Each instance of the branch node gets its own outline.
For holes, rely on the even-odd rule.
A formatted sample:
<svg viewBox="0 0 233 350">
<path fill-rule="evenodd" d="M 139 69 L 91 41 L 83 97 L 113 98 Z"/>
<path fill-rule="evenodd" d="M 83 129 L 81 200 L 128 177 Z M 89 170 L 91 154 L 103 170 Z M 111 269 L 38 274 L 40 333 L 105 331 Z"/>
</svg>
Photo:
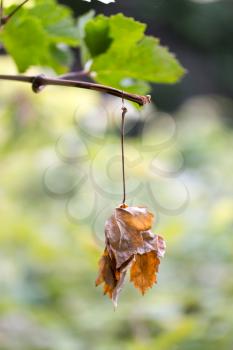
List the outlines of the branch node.
<svg viewBox="0 0 233 350">
<path fill-rule="evenodd" d="M 151 95 L 145 95 L 147 96 L 142 96 L 143 100 L 143 104 L 151 103 Z"/>
<path fill-rule="evenodd" d="M 1 18 L 0 24 L 0 28 L 5 25 L 8 21 L 9 20 L 9 16 L 5 16 Z"/>
<path fill-rule="evenodd" d="M 10 75 L 0 74 L 0 80 L 18 81 L 21 82 L 28 83 L 32 84 L 32 89 L 34 93 L 39 93 L 44 87 L 49 85 L 56 86 L 62 86 L 80 88 L 91 90 L 94 90 L 100 92 L 109 94 L 127 100 L 131 101 L 138 104 L 140 106 L 144 105 L 151 102 L 151 98 L 149 95 L 145 96 L 138 95 L 126 92 L 112 87 L 94 83 L 76 80 L 70 80 L 58 78 L 53 78 L 55 77 L 50 78 L 43 74 L 35 76 L 15 75 Z"/>
<path fill-rule="evenodd" d="M 123 115 L 122 116 L 124 117 L 128 110 L 127 109 L 125 106 L 122 106 L 122 109 L 121 107 Z"/>
<path fill-rule="evenodd" d="M 34 93 L 38 93 L 42 91 L 44 87 L 45 87 L 44 82 L 45 75 L 43 74 L 37 76 L 33 79 L 32 84 L 32 89 Z"/>
</svg>

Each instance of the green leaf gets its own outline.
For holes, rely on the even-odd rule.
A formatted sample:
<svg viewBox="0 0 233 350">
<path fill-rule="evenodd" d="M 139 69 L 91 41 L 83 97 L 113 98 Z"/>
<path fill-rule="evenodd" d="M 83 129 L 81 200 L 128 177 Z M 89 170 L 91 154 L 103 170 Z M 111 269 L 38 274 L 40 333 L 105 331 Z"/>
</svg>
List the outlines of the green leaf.
<svg viewBox="0 0 233 350">
<path fill-rule="evenodd" d="M 78 46 L 79 40 L 78 29 L 71 15 L 71 11 L 67 7 L 57 4 L 55 0 L 36 0 L 34 7 L 21 8 L 19 12 L 15 14 L 5 26 L 0 34 L 0 39 L 7 51 L 13 58 L 20 72 L 27 70 L 31 66 L 38 65 L 51 67 L 58 73 L 63 73 L 69 69 L 68 65 L 72 59 L 72 54 L 68 46 Z M 9 14 L 14 7 L 10 7 L 6 10 Z"/>
<path fill-rule="evenodd" d="M 82 47 L 81 54 L 81 62 L 84 67 L 85 65 L 85 63 L 90 59 L 90 55 L 86 45 L 84 41 L 85 37 L 85 28 L 87 23 L 94 17 L 95 13 L 95 11 L 94 10 L 90 10 L 90 11 L 83 15 L 78 18 L 77 29 L 78 27 L 78 33 L 80 45 Z"/>
<path fill-rule="evenodd" d="M 34 65 L 40 65 L 44 60 L 46 56 L 46 53 L 49 49 L 49 43 L 47 39 L 47 36 L 43 29 L 39 20 L 35 18 L 27 17 L 17 18 L 17 20 L 11 20 L 7 25 L 7 31 L 4 27 L 4 30 L 1 34 L 1 38 L 4 46 L 7 51 L 13 58 L 20 72 L 25 71 L 29 66 Z M 29 35 L 29 33 L 33 33 L 33 35 Z"/>
<path fill-rule="evenodd" d="M 98 16 L 87 23 L 85 29 L 86 34 L 85 39 L 86 50 L 89 49 L 89 54 L 93 61 L 91 71 L 96 81 L 100 83 L 109 85 L 132 92 L 139 88 L 138 93 L 143 93 L 148 92 L 148 86 L 144 82 L 165 83 L 175 83 L 184 75 L 185 71 L 173 54 L 170 53 L 166 47 L 161 46 L 158 39 L 145 35 L 146 25 L 136 21 L 132 18 L 127 18 L 122 14 L 118 14 L 108 18 L 102 15 Z M 94 40 L 99 35 L 102 40 Z"/>
<path fill-rule="evenodd" d="M 112 40 L 109 34 L 110 30 L 109 29 L 109 25 L 108 18 L 104 16 L 100 15 L 95 20 L 89 21 L 85 27 L 85 42 L 89 50 L 91 56 L 94 57 L 99 55 L 107 50 L 111 44 Z"/>
<path fill-rule="evenodd" d="M 40 19 L 42 25 L 44 29 L 47 33 L 50 40 L 56 43 L 61 42 L 68 45 L 75 46 L 78 44 L 78 32 L 77 28 L 74 23 L 72 16 L 71 10 L 67 7 L 59 5 L 53 0 L 37 0 L 37 5 L 28 10 L 29 15 Z"/>
</svg>

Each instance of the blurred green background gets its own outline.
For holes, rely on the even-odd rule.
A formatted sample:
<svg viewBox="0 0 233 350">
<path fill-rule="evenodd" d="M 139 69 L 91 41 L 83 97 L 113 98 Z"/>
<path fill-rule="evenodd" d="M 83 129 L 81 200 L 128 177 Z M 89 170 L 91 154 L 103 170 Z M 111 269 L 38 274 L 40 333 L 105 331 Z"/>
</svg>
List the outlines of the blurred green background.
<svg viewBox="0 0 233 350">
<path fill-rule="evenodd" d="M 104 8 L 107 12 L 122 11 L 149 23 L 150 28 L 157 28 L 156 18 L 163 43 L 171 46 L 189 72 L 181 84 L 171 87 L 155 86 L 154 97 L 156 105 L 139 111 L 129 106 L 126 145 L 128 204 L 147 205 L 156 215 L 154 232 L 161 233 L 167 241 L 167 253 L 161 264 L 158 284 L 143 297 L 128 282 L 122 292 L 118 309 L 114 312 L 110 300 L 102 295 L 102 290 L 94 286 L 98 260 L 103 248 L 105 220 L 121 199 L 121 175 L 119 163 L 119 127 L 120 101 L 92 92 L 48 87 L 40 95 L 33 95 L 28 86 L 9 82 L 0 82 L 0 218 L 0 350 L 113 350 L 117 349 L 196 350 L 233 349 L 233 282 L 232 278 L 233 258 L 233 195 L 233 160 L 232 155 L 233 143 L 232 56 L 232 1 L 198 2 L 174 0 L 169 1 L 121 2 Z M 1 72 L 12 73 L 15 69 L 10 59 L 0 56 Z M 94 6 L 100 12 L 104 6 L 94 2 Z M 84 12 L 90 4 L 84 4 Z"/>
</svg>

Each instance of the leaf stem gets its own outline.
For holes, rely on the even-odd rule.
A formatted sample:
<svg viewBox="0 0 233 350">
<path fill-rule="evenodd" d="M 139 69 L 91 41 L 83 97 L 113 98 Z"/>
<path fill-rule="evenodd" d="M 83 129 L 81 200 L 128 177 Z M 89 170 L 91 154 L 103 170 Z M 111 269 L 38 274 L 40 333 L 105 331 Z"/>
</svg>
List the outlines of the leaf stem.
<svg viewBox="0 0 233 350">
<path fill-rule="evenodd" d="M 125 120 L 125 116 L 127 112 L 127 108 L 124 105 L 124 99 L 122 98 L 122 113 L 121 130 L 121 147 L 122 165 L 122 171 L 123 189 L 123 197 L 122 204 L 125 205 L 126 197 L 126 189 L 125 172 L 125 164 L 124 147 L 124 132 Z"/>
<path fill-rule="evenodd" d="M 146 105 L 144 104 L 150 103 L 151 99 L 149 95 L 145 96 L 129 93 L 112 87 L 94 83 L 81 81 L 77 80 L 69 80 L 65 79 L 48 77 L 44 75 L 33 76 L 17 75 L 8 75 L 0 74 L 0 80 L 16 81 L 18 82 L 31 83 L 33 91 L 36 93 L 40 92 L 44 87 L 49 85 L 56 86 L 61 86 L 81 88 L 86 89 L 93 90 L 108 94 L 128 100 L 136 103 L 141 106 Z"/>
<path fill-rule="evenodd" d="M 1 21 L 1 24 L 6 24 L 10 18 L 12 18 L 26 3 L 30 0 L 25 0 L 20 4 L 13 10 L 12 11 L 10 14 L 2 18 L 3 21 Z"/>
</svg>

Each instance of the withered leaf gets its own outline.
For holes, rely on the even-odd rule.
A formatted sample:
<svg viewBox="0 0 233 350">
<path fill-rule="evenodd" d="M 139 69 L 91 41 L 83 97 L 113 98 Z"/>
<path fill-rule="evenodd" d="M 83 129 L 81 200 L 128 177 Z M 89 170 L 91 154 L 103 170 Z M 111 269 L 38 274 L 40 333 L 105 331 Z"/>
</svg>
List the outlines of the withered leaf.
<svg viewBox="0 0 233 350">
<path fill-rule="evenodd" d="M 101 285 L 99 284 L 104 283 L 103 290 L 105 295 L 106 294 L 111 298 L 113 302 L 115 307 L 117 306 L 117 302 L 119 294 L 123 286 L 126 273 L 127 269 L 130 264 L 133 257 L 128 261 L 123 264 L 120 269 L 116 269 L 116 265 L 114 257 L 111 259 L 107 249 L 105 248 L 104 252 L 99 262 L 99 274 L 96 280 L 96 286 Z"/>
<path fill-rule="evenodd" d="M 140 231 L 144 231 L 150 229 L 152 225 L 154 217 L 155 216 L 146 209 L 148 208 L 138 207 L 128 207 L 124 208 L 116 208 L 115 211 L 115 216 L 117 221 L 128 228 L 131 228 Z"/>
<path fill-rule="evenodd" d="M 154 217 L 146 208 L 140 207 L 132 207 L 122 206 L 115 209 L 113 214 L 107 221 L 105 225 L 105 231 L 106 245 L 104 253 L 99 262 L 99 275 L 96 281 L 96 286 L 104 282 L 104 293 L 108 295 L 112 300 L 115 306 L 117 305 L 117 299 L 122 288 L 127 270 L 131 267 L 131 281 L 134 282 L 135 287 L 139 288 L 143 293 L 156 282 L 156 273 L 158 270 L 159 258 L 164 256 L 165 250 L 165 243 L 162 237 L 154 234 L 150 231 Z"/>
<path fill-rule="evenodd" d="M 113 214 L 110 218 L 106 223 L 105 228 L 105 234 L 107 242 L 107 246 L 110 245 L 110 248 L 115 256 L 117 268 L 118 268 L 134 254 L 140 253 L 151 250 L 151 248 L 147 248 L 145 251 L 143 235 L 141 234 L 147 230 L 151 228 L 154 216 L 152 213 L 148 212 L 147 208 L 130 207 L 126 208 L 116 208 Z M 153 233 L 150 237 L 148 233 L 147 243 L 154 245 L 154 249 L 157 249 L 157 244 L 154 239 Z"/>
<path fill-rule="evenodd" d="M 143 296 L 147 289 L 152 288 L 153 284 L 157 282 L 157 276 L 158 268 L 160 263 L 160 259 L 157 257 L 157 253 L 155 251 L 151 251 L 151 252 L 140 255 L 140 254 L 135 255 L 135 257 L 131 267 L 130 274 L 130 281 L 133 282 L 135 287 L 139 289 L 142 292 Z"/>
<path fill-rule="evenodd" d="M 99 262 L 99 274 L 96 280 L 96 286 L 101 285 L 99 284 L 104 283 L 104 294 L 108 294 L 111 299 L 112 297 L 113 291 L 116 286 L 117 280 L 115 274 L 115 268 L 114 263 L 110 258 L 110 257 L 108 252 L 106 248 Z"/>
</svg>

